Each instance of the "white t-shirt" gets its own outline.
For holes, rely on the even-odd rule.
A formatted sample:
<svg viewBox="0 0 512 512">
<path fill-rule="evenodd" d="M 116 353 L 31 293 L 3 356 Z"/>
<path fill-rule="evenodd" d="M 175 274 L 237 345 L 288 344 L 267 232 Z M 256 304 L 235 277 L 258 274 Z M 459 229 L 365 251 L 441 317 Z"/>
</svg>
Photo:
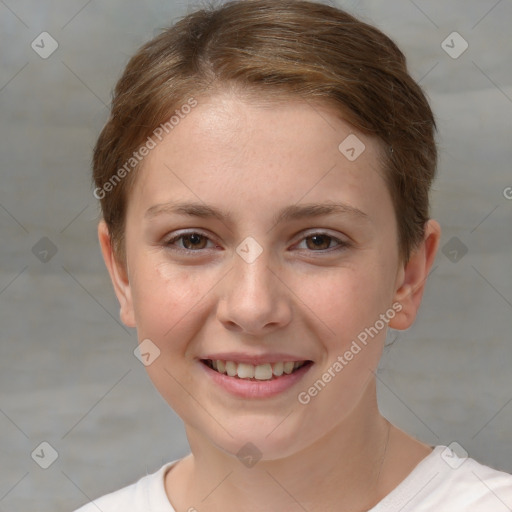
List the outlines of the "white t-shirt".
<svg viewBox="0 0 512 512">
<path fill-rule="evenodd" d="M 460 458 L 449 447 L 438 445 L 427 457 L 423 459 L 403 481 L 369 512 L 512 512 L 512 475 L 491 468 L 481 464 L 470 458 Z M 179 461 L 175 460 L 163 466 L 156 472 L 145 476 L 135 483 L 122 489 L 104 496 L 82 507 L 75 512 L 160 512 L 176 512 L 168 500 L 164 486 L 164 475 L 169 468 Z M 195 511 L 192 505 L 188 511 Z"/>
</svg>

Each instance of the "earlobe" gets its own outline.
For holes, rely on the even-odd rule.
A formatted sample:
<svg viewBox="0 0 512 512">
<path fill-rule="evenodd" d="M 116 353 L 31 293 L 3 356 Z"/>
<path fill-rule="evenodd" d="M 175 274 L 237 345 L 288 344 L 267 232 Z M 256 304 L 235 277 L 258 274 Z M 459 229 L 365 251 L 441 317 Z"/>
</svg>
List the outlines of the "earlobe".
<svg viewBox="0 0 512 512">
<path fill-rule="evenodd" d="M 441 234 L 441 229 L 439 223 L 431 219 L 426 223 L 424 238 L 420 245 L 414 250 L 405 267 L 401 268 L 397 277 L 396 290 L 394 298 L 394 302 L 401 304 L 401 309 L 389 323 L 389 327 L 399 330 L 405 330 L 412 326 L 414 322 L 420 306 L 427 278 L 436 256 Z"/>
<path fill-rule="evenodd" d="M 131 288 L 126 267 L 120 262 L 116 258 L 112 245 L 110 234 L 107 226 L 104 220 L 101 220 L 98 225 L 98 237 L 104 261 L 108 271 L 117 297 L 120 304 L 120 317 L 122 322 L 129 327 L 136 327 L 135 320 Z"/>
</svg>

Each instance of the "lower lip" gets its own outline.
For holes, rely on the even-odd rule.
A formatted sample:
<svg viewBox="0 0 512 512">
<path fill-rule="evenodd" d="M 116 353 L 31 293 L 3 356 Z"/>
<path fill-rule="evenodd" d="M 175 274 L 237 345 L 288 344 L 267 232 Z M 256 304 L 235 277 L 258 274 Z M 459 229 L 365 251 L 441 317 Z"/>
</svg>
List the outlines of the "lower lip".
<svg viewBox="0 0 512 512">
<path fill-rule="evenodd" d="M 276 379 L 259 381 L 242 379 L 222 374 L 210 368 L 199 360 L 199 364 L 210 378 L 217 384 L 225 390 L 238 397 L 245 398 L 268 398 L 279 394 L 289 389 L 301 380 L 314 363 L 308 363 L 290 374 L 284 374 Z"/>
</svg>

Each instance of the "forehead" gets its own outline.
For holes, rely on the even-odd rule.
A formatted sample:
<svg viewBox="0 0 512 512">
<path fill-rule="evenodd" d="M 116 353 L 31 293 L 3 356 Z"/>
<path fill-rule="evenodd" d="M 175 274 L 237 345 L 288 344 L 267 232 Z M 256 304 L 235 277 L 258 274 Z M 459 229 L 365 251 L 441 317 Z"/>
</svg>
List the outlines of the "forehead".
<svg viewBox="0 0 512 512">
<path fill-rule="evenodd" d="M 379 140 L 356 131 L 337 111 L 325 104 L 297 99 L 275 100 L 241 97 L 233 93 L 223 93 L 211 97 L 197 98 L 198 105 L 175 126 L 156 146 L 143 161 L 128 209 L 146 210 L 158 204 L 178 199 L 218 205 L 229 205 L 227 209 L 249 214 L 280 211 L 284 205 L 302 202 L 335 201 L 341 200 L 362 210 L 375 210 L 380 200 L 390 203 L 381 170 Z"/>
</svg>

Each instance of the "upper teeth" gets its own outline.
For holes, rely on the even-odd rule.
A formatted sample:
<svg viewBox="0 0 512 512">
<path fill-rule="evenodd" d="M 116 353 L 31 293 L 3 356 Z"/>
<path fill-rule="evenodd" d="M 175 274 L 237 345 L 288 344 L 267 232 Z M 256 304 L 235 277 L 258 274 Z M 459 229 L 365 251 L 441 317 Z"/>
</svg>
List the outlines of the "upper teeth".
<svg viewBox="0 0 512 512">
<path fill-rule="evenodd" d="M 237 376 L 243 379 L 249 379 L 253 378 L 259 380 L 270 380 L 274 376 L 279 377 L 284 373 L 289 374 L 304 364 L 306 361 L 266 363 L 259 365 L 255 365 L 243 363 L 237 363 L 233 361 L 213 360 L 209 360 L 212 367 L 220 373 L 233 377 Z"/>
</svg>

